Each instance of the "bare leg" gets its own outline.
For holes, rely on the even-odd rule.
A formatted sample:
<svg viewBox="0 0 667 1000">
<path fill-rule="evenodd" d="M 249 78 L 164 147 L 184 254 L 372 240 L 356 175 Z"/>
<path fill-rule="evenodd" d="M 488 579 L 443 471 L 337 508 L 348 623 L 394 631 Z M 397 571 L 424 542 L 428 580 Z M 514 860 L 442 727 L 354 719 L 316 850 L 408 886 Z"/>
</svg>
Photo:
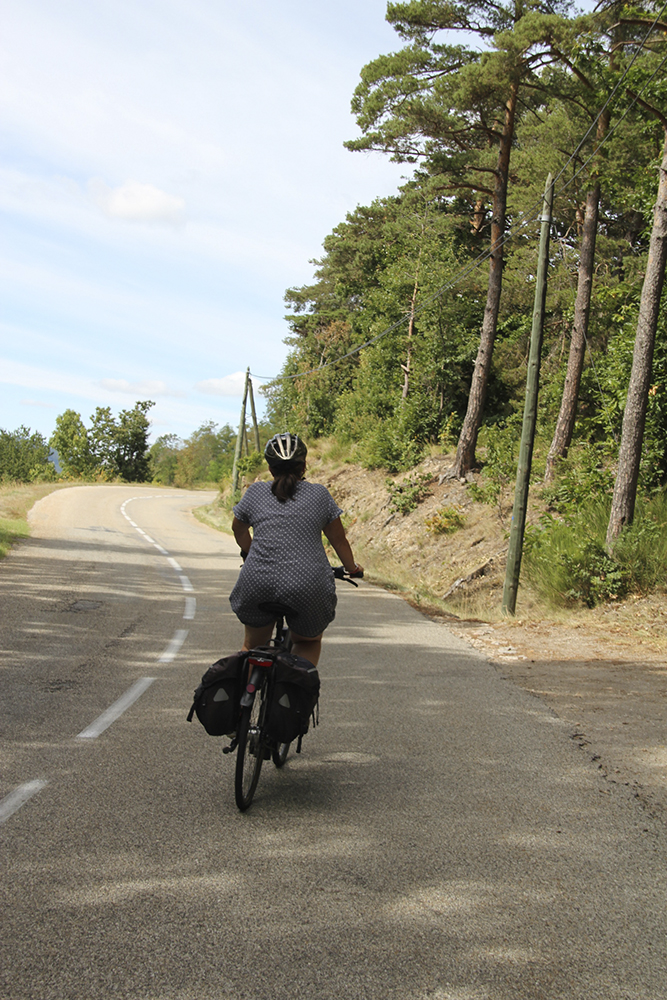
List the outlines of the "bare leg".
<svg viewBox="0 0 667 1000">
<path fill-rule="evenodd" d="M 308 660 L 315 666 L 317 666 L 321 652 L 322 638 L 322 634 L 315 637 L 303 637 L 291 630 L 291 636 L 293 644 L 292 648 L 292 652 L 296 655 L 303 657 Z"/>
<path fill-rule="evenodd" d="M 244 643 L 241 649 L 246 651 L 266 644 L 270 641 L 275 623 L 270 624 L 259 628 L 244 626 L 245 630 L 245 634 Z"/>
</svg>

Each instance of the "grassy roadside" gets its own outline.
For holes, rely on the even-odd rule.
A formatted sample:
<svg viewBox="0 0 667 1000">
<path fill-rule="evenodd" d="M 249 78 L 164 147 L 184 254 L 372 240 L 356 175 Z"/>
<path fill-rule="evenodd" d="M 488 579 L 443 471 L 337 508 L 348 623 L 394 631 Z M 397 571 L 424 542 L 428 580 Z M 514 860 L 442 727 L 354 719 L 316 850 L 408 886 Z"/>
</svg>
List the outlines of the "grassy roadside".
<svg viewBox="0 0 667 1000">
<path fill-rule="evenodd" d="M 71 485 L 71 483 L 60 484 L 54 483 L 14 483 L 0 485 L 0 558 L 4 558 L 14 543 L 29 536 L 30 531 L 27 519 L 28 510 L 39 500 L 58 489 Z"/>
<path fill-rule="evenodd" d="M 201 506 L 193 509 L 193 514 L 201 523 L 232 536 L 231 525 L 232 516 L 228 510 L 220 505 L 216 500 L 213 503 Z"/>
</svg>

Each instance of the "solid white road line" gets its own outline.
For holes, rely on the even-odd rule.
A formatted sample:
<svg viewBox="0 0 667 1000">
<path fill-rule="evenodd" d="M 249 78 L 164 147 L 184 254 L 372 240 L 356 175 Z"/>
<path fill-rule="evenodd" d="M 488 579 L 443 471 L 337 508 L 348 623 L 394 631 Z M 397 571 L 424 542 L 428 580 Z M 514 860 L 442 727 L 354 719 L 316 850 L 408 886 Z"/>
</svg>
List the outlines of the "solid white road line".
<svg viewBox="0 0 667 1000">
<path fill-rule="evenodd" d="M 4 823 L 14 813 L 31 798 L 45 787 L 49 783 L 45 780 L 38 779 L 24 783 L 0 801 L 0 824 Z"/>
<path fill-rule="evenodd" d="M 184 642 L 188 634 L 189 629 L 181 629 L 176 631 L 175 635 L 171 640 L 165 651 L 158 658 L 159 662 L 165 663 L 173 661 Z"/>
<path fill-rule="evenodd" d="M 195 615 L 196 607 L 196 597 L 187 596 L 185 599 L 185 609 L 183 617 L 186 620 L 193 620 Z"/>
<path fill-rule="evenodd" d="M 143 677 L 138 680 L 115 702 L 90 725 L 76 736 L 80 739 L 89 739 L 96 738 L 124 713 L 147 689 L 157 678 L 151 677 Z"/>
</svg>

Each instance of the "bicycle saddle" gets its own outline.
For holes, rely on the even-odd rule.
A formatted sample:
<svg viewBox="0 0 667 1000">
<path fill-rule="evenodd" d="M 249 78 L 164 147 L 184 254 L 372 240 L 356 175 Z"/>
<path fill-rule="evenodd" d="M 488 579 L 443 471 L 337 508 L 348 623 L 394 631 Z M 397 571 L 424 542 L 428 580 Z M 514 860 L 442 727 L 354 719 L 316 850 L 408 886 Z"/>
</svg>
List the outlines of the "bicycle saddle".
<svg viewBox="0 0 667 1000">
<path fill-rule="evenodd" d="M 285 617 L 289 615 L 292 617 L 298 617 L 298 612 L 291 608 L 283 604 L 276 602 L 263 602 L 258 605 L 259 610 L 276 616 Z"/>
</svg>

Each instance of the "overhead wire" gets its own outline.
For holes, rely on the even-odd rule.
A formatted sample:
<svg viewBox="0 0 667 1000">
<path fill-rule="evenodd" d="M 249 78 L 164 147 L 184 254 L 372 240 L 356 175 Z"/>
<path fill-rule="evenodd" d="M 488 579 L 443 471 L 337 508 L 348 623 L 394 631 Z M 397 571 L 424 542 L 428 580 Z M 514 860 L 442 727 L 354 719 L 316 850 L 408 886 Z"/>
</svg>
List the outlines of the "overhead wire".
<svg viewBox="0 0 667 1000">
<path fill-rule="evenodd" d="M 540 216 L 543 199 L 539 199 L 528 210 L 518 227 L 511 229 L 462 269 L 451 279 L 420 303 L 417 308 L 406 313 L 376 335 L 342 355 L 311 369 L 289 375 L 263 376 L 250 372 L 251 376 L 259 381 L 288 381 L 307 376 L 337 365 L 377 342 L 419 314 L 447 291 L 457 285 L 501 248 Z M 622 84 L 651 33 L 667 8 L 666 0 L 638 46 L 627 67 L 578 145 L 553 180 L 554 187 L 569 165 L 575 159 Z M 554 196 L 559 195 L 568 188 L 591 161 L 597 157 L 601 148 L 613 135 L 667 60 L 667 53 L 639 92 L 633 98 L 621 117 L 605 134 L 593 152 L 558 190 L 554 190 Z"/>
</svg>

